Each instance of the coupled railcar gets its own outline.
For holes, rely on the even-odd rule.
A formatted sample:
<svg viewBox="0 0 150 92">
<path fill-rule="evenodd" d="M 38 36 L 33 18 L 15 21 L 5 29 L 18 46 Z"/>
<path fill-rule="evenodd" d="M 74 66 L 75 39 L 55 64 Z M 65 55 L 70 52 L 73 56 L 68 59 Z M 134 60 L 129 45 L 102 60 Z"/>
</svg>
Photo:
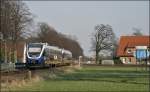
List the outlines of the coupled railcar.
<svg viewBox="0 0 150 92">
<path fill-rule="evenodd" d="M 26 45 L 24 51 L 24 58 L 25 56 L 24 61 L 25 62 L 27 66 L 33 66 L 37 65 L 45 67 L 44 66 L 48 63 L 45 63 L 49 61 L 50 62 L 54 60 L 60 61 L 62 58 L 65 59 L 71 59 L 72 57 L 72 53 L 68 50 L 66 50 L 62 48 L 60 48 L 56 46 L 51 46 L 47 43 L 30 43 Z"/>
</svg>

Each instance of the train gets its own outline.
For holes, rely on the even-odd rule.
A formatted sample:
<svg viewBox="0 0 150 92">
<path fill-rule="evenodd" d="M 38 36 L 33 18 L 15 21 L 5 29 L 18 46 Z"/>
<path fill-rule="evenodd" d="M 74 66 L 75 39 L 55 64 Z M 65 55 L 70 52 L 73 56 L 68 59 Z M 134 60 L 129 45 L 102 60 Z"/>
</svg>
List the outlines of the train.
<svg viewBox="0 0 150 92">
<path fill-rule="evenodd" d="M 26 66 L 30 67 L 28 66 L 40 66 L 44 67 L 45 66 L 53 61 L 71 60 L 72 58 L 72 52 L 63 48 L 57 47 L 59 46 L 54 46 L 50 45 L 47 43 L 27 43 L 29 44 L 25 44 L 24 49 L 24 56 L 23 61 L 26 65 Z"/>
</svg>

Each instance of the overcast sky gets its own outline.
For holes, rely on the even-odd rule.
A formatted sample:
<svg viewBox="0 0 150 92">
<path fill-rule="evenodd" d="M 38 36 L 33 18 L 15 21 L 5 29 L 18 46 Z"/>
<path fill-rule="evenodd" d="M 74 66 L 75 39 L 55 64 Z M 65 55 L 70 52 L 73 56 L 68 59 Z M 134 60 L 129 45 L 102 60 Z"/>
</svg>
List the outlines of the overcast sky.
<svg viewBox="0 0 150 92">
<path fill-rule="evenodd" d="M 85 55 L 91 55 L 90 51 L 91 43 L 91 34 L 94 30 L 94 26 L 98 24 L 108 24 L 112 26 L 113 30 L 118 38 L 122 35 L 128 35 L 133 33 L 132 27 L 133 28 L 134 27 L 142 29 L 142 32 L 146 35 L 150 34 L 149 33 L 149 2 L 147 1 L 25 1 L 30 10 L 30 12 L 36 15 L 35 20 L 35 22 L 45 22 L 56 29 L 59 32 L 66 34 L 75 35 L 78 39 L 78 41 L 83 49 Z"/>
</svg>

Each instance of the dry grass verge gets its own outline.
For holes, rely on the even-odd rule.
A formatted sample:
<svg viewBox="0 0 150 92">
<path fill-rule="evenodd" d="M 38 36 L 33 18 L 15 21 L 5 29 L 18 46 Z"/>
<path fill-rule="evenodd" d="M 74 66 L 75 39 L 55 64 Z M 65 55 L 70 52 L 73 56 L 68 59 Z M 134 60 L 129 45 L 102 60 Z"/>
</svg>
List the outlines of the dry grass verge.
<svg viewBox="0 0 150 92">
<path fill-rule="evenodd" d="M 25 78 L 20 78 L 14 77 L 4 82 L 1 82 L 1 91 L 12 91 L 13 89 L 20 88 L 26 86 L 31 86 L 38 82 L 49 79 L 53 79 L 57 77 L 57 74 L 62 73 L 72 73 L 76 70 L 82 69 L 81 68 L 81 67 L 77 65 L 72 65 L 74 66 L 70 66 L 58 67 L 56 68 L 51 70 L 47 69 L 43 70 L 38 70 L 32 71 L 32 78 L 30 80 L 24 77 Z"/>
<path fill-rule="evenodd" d="M 20 80 L 18 79 L 14 79 L 10 81 L 11 80 L 1 83 L 1 92 L 6 91 L 11 91 L 13 89 L 18 88 L 29 85 L 33 85 L 33 84 L 38 82 L 44 79 L 42 79 L 42 78 L 38 76 L 34 76 L 34 77 L 30 79 L 32 80 L 24 79 Z"/>
</svg>

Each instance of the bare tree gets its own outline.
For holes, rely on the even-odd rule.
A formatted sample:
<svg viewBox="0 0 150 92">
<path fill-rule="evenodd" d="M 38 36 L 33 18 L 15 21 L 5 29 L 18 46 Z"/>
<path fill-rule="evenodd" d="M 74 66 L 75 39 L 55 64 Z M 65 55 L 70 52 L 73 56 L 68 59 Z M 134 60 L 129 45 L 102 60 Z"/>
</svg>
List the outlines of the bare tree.
<svg viewBox="0 0 150 92">
<path fill-rule="evenodd" d="M 27 6 L 23 2 L 18 0 L 16 1 L 4 0 L 0 0 L 1 5 L 0 8 L 1 14 L 0 12 L 1 18 L 1 22 L 0 27 L 1 25 L 1 30 L 0 30 L 3 35 L 4 40 L 6 45 L 5 47 L 7 47 L 7 42 L 12 43 L 13 47 L 12 45 L 11 50 L 13 52 L 13 59 L 15 59 L 11 61 L 16 61 L 16 47 L 17 42 L 21 36 L 25 31 L 25 29 L 30 22 L 31 24 L 32 19 L 31 14 L 28 10 Z M 10 50 L 8 51 L 4 52 L 10 52 Z M 8 50 L 7 48 L 6 50 Z"/>
<path fill-rule="evenodd" d="M 32 18 L 31 14 L 28 9 L 26 5 L 21 1 L 16 0 L 18 1 L 2 0 L 1 1 L 1 8 L 0 6 L 1 14 L 0 12 L 1 18 L 1 30 L 0 30 L 3 35 L 4 39 L 14 40 L 19 38 L 21 35 L 25 30 L 26 26 L 30 24 L 32 20 Z"/>
<path fill-rule="evenodd" d="M 137 28 L 133 28 L 133 32 L 134 30 L 133 35 L 136 36 L 142 36 L 144 34 L 140 31 L 143 29 Z"/>
<path fill-rule="evenodd" d="M 38 37 L 41 42 L 47 42 L 46 38 L 48 34 L 48 33 L 50 30 L 50 28 L 47 23 L 41 22 L 42 23 L 38 23 L 39 28 L 38 29 Z"/>
<path fill-rule="evenodd" d="M 92 40 L 92 50 L 95 51 L 96 57 L 96 63 L 99 63 L 97 62 L 101 63 L 102 62 L 98 62 L 101 61 L 99 57 L 99 53 L 103 50 L 111 50 L 113 47 L 113 41 L 114 43 L 113 38 L 114 40 L 115 36 L 113 32 L 112 27 L 109 25 L 99 24 L 101 25 L 96 25 L 95 28 L 95 32 L 93 33 Z"/>
<path fill-rule="evenodd" d="M 83 51 L 80 45 L 76 40 L 77 39 L 73 39 L 73 37 L 60 33 L 57 32 L 54 28 L 50 26 L 46 23 L 42 22 L 38 23 L 38 26 L 37 37 L 34 37 L 29 40 L 31 41 L 35 41 L 46 42 L 50 44 L 50 45 L 57 46 L 61 48 L 63 48 L 71 51 L 73 56 L 73 58 L 77 58 L 81 55 L 83 55 Z"/>
<path fill-rule="evenodd" d="M 32 20 L 33 19 L 29 16 L 31 15 L 24 3 L 20 1 L 14 1 L 16 2 L 12 2 L 13 7 L 12 10 L 13 12 L 12 17 L 13 15 L 12 19 L 14 26 L 13 24 L 14 28 L 12 31 L 12 41 L 14 44 L 13 50 L 14 54 L 15 59 L 16 58 L 17 54 L 16 56 L 17 52 L 16 51 L 17 39 L 18 41 L 21 35 L 24 31 L 26 27 Z M 15 61 L 17 60 L 13 60 Z"/>
</svg>

